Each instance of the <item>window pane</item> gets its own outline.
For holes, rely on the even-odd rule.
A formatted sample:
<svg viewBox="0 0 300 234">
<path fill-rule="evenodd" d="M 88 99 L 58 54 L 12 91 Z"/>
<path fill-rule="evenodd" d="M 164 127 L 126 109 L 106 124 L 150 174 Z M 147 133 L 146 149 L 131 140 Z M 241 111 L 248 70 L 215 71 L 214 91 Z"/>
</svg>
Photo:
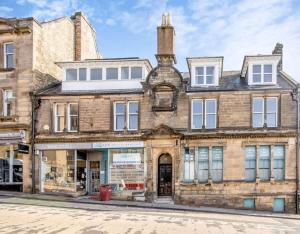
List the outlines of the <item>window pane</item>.
<svg viewBox="0 0 300 234">
<path fill-rule="evenodd" d="M 213 84 L 214 82 L 214 77 L 212 76 L 206 76 L 206 84 Z"/>
<path fill-rule="evenodd" d="M 264 74 L 264 82 L 272 82 L 272 74 Z"/>
<path fill-rule="evenodd" d="M 196 74 L 196 76 L 200 76 L 199 75 L 203 76 L 204 74 L 204 68 L 202 67 L 197 67 L 195 68 Z"/>
<path fill-rule="evenodd" d="M 13 53 L 13 44 L 5 44 L 5 52 L 8 53 Z"/>
<path fill-rule="evenodd" d="M 195 84 L 204 84 L 204 76 L 196 76 L 195 82 L 197 83 Z"/>
<path fill-rule="evenodd" d="M 245 149 L 246 154 L 245 163 L 245 180 L 248 181 L 255 181 L 256 177 L 256 147 L 254 146 L 247 146 Z"/>
<path fill-rule="evenodd" d="M 76 81 L 77 79 L 77 69 L 66 69 L 66 80 L 69 81 Z"/>
<path fill-rule="evenodd" d="M 6 68 L 13 68 L 14 67 L 13 54 L 10 54 L 6 55 Z"/>
<path fill-rule="evenodd" d="M 102 69 L 100 68 L 92 68 L 90 71 L 90 80 L 102 80 Z"/>
<path fill-rule="evenodd" d="M 119 130 L 123 130 L 125 127 L 125 116 L 123 115 L 117 115 L 116 118 L 116 129 Z"/>
<path fill-rule="evenodd" d="M 256 112 L 261 113 L 262 113 L 264 109 L 263 104 L 264 106 L 264 103 L 263 98 L 254 98 L 253 101 L 253 112 L 258 113 Z"/>
<path fill-rule="evenodd" d="M 267 106 L 266 109 L 267 107 L 267 112 L 270 113 L 276 113 L 277 109 L 277 99 L 275 98 L 267 98 L 266 101 Z"/>
<path fill-rule="evenodd" d="M 223 151 L 222 147 L 212 147 L 212 172 L 211 177 L 212 175 L 212 181 L 214 182 L 218 182 L 222 181 L 223 177 Z"/>
<path fill-rule="evenodd" d="M 261 74 L 253 74 L 253 82 L 256 83 L 261 83 Z"/>
<path fill-rule="evenodd" d="M 86 68 L 79 68 L 79 80 L 81 81 L 85 81 L 86 79 Z"/>
<path fill-rule="evenodd" d="M 285 168 L 284 151 L 284 146 L 274 146 L 274 167 L 273 165 L 274 171 L 274 179 L 277 180 L 284 180 Z"/>
<path fill-rule="evenodd" d="M 267 64 L 265 65 L 264 66 L 264 73 L 272 73 L 272 64 Z"/>
<path fill-rule="evenodd" d="M 263 127 L 263 114 L 253 114 L 253 127 L 255 128 L 259 127 Z"/>
<path fill-rule="evenodd" d="M 267 127 L 275 127 L 277 126 L 276 119 L 276 114 L 267 114 L 267 118 L 266 123 L 267 121 Z"/>
<path fill-rule="evenodd" d="M 216 113 L 216 100 L 206 100 L 206 113 Z"/>
<path fill-rule="evenodd" d="M 185 149 L 184 162 L 184 180 L 186 181 L 190 181 L 194 180 L 194 156 L 189 154 L 189 148 L 187 148 Z"/>
<path fill-rule="evenodd" d="M 211 76 L 215 75 L 214 74 L 214 67 L 212 66 L 208 66 L 210 67 L 206 67 L 206 76 L 210 75 Z"/>
<path fill-rule="evenodd" d="M 203 101 L 201 100 L 193 100 L 192 103 L 193 114 L 202 114 L 203 110 Z"/>
<path fill-rule="evenodd" d="M 125 104 L 123 103 L 116 103 L 116 113 L 119 114 L 125 114 Z"/>
<path fill-rule="evenodd" d="M 129 129 L 138 129 L 138 115 L 130 115 L 129 118 Z"/>
<path fill-rule="evenodd" d="M 77 131 L 78 129 L 78 117 L 76 116 L 71 116 L 70 119 L 70 130 L 73 131 Z"/>
<path fill-rule="evenodd" d="M 199 182 L 207 182 L 208 180 L 208 153 L 209 149 L 206 147 L 200 147 L 198 150 L 198 178 Z"/>
<path fill-rule="evenodd" d="M 122 80 L 126 80 L 129 79 L 129 67 L 122 67 L 121 70 L 121 78 Z"/>
<path fill-rule="evenodd" d="M 109 80 L 117 80 L 118 78 L 118 68 L 107 68 L 106 71 L 106 79 Z"/>
<path fill-rule="evenodd" d="M 209 128 L 216 128 L 216 115 L 214 114 L 206 114 L 206 126 L 204 127 Z"/>
<path fill-rule="evenodd" d="M 129 102 L 129 113 L 136 113 L 137 115 L 138 111 L 138 106 L 139 106 L 137 102 Z"/>
<path fill-rule="evenodd" d="M 131 70 L 131 79 L 142 79 L 142 67 L 132 67 Z"/>
<path fill-rule="evenodd" d="M 202 120 L 202 115 L 194 115 L 193 118 L 193 123 L 192 128 L 194 129 L 198 129 L 202 128 L 203 118 Z"/>
<path fill-rule="evenodd" d="M 261 65 L 253 65 L 253 73 L 261 73 Z"/>
<path fill-rule="evenodd" d="M 57 111 L 57 115 L 62 116 L 64 116 L 64 104 L 58 104 L 56 105 Z"/>
<path fill-rule="evenodd" d="M 259 178 L 262 180 L 269 180 L 270 178 L 270 146 L 260 146 L 260 151 L 259 168 Z"/>
<path fill-rule="evenodd" d="M 78 115 L 78 105 L 76 104 L 70 104 L 70 115 Z"/>
<path fill-rule="evenodd" d="M 65 127 L 65 120 L 64 116 L 60 117 L 57 117 L 57 131 L 63 131 Z"/>
</svg>

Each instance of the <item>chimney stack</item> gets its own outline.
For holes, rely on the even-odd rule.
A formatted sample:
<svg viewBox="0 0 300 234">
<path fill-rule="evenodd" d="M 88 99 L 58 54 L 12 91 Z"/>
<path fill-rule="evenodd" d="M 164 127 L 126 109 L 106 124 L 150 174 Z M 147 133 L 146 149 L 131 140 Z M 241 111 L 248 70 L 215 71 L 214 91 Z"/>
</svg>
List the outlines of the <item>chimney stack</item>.
<svg viewBox="0 0 300 234">
<path fill-rule="evenodd" d="M 280 70 L 281 72 L 282 68 L 282 64 L 283 48 L 283 44 L 279 43 L 276 43 L 274 50 L 272 52 L 273 55 L 280 55 L 281 57 L 281 58 L 278 64 L 278 70 Z"/>
<path fill-rule="evenodd" d="M 157 27 L 157 52 L 156 57 L 158 61 L 158 64 L 164 66 L 172 66 L 174 62 L 175 63 L 176 63 L 175 50 L 175 32 L 174 28 L 171 23 L 171 17 L 169 13 L 165 14 L 165 12 L 162 16 L 162 21 L 161 26 Z"/>
</svg>

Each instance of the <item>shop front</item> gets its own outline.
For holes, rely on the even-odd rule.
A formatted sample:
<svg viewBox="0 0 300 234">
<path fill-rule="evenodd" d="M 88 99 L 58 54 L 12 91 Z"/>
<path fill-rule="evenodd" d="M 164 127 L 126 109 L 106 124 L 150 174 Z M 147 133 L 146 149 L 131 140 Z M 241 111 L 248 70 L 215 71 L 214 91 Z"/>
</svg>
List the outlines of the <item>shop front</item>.
<svg viewBox="0 0 300 234">
<path fill-rule="evenodd" d="M 0 190 L 22 191 L 23 187 L 23 154 L 18 153 L 18 144 L 24 140 L 24 134 L 23 130 L 18 132 L 0 133 Z"/>
<path fill-rule="evenodd" d="M 112 186 L 113 190 L 113 196 L 117 199 L 129 199 L 138 194 L 144 194 L 145 184 L 144 142 L 132 141 L 134 142 L 105 142 L 54 144 L 50 143 L 46 144 L 36 144 L 36 155 L 39 166 L 39 175 L 38 190 L 42 193 L 55 193 L 75 196 L 84 195 L 94 195 L 98 193 L 101 185 L 108 184 Z"/>
</svg>

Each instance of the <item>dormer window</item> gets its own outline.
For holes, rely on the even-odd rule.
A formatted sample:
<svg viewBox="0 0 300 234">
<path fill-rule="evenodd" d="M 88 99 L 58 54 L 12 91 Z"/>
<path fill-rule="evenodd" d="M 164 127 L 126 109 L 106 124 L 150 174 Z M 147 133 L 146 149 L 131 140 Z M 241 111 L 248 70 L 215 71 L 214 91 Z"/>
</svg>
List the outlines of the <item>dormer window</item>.
<svg viewBox="0 0 300 234">
<path fill-rule="evenodd" d="M 77 81 L 77 69 L 66 69 L 66 81 Z"/>
<path fill-rule="evenodd" d="M 214 84 L 214 70 L 215 70 L 214 66 L 202 66 L 200 67 L 195 67 L 195 84 L 202 85 L 210 85 Z"/>
<path fill-rule="evenodd" d="M 255 64 L 257 65 L 253 65 L 253 71 L 252 76 L 253 74 L 253 84 L 259 84 L 268 83 L 272 83 L 272 64 L 263 64 L 265 65 L 259 64 L 260 65 Z"/>
</svg>

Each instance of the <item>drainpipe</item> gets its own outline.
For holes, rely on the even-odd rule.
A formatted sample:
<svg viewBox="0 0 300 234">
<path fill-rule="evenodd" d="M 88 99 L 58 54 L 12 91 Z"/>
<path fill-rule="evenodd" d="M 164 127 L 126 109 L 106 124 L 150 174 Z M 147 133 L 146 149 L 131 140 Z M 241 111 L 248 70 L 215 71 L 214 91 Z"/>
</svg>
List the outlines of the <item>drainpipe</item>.
<svg viewBox="0 0 300 234">
<path fill-rule="evenodd" d="M 296 214 L 299 214 L 299 126 L 299 95 L 298 84 L 296 88 L 296 89 L 293 90 L 292 95 L 292 100 L 296 102 L 297 104 L 297 114 L 296 119 L 297 123 L 296 124 L 297 128 L 296 135 L 297 133 L 296 142 Z"/>
<path fill-rule="evenodd" d="M 31 147 L 32 165 L 32 194 L 36 193 L 35 192 L 35 151 L 34 147 L 35 135 L 35 130 L 36 116 L 36 112 L 37 110 L 40 106 L 40 99 L 37 99 L 36 95 L 32 91 L 31 96 L 32 115 L 31 118 Z"/>
</svg>

